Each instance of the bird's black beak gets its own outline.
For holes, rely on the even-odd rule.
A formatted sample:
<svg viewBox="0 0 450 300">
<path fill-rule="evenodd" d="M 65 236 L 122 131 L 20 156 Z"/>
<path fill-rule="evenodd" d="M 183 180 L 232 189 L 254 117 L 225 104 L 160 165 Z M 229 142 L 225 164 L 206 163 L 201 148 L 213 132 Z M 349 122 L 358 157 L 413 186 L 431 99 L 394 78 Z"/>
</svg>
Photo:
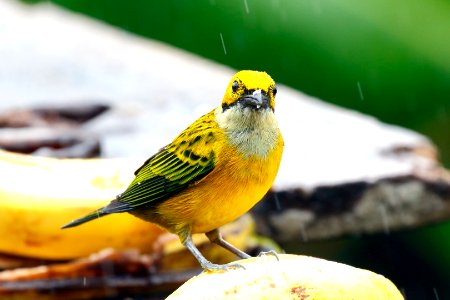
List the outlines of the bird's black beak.
<svg viewBox="0 0 450 300">
<path fill-rule="evenodd" d="M 264 92 L 259 89 L 258 90 L 254 90 L 246 92 L 241 98 L 238 102 L 241 102 L 244 107 L 247 107 L 258 110 L 268 108 L 270 104 L 270 97 Z"/>
</svg>

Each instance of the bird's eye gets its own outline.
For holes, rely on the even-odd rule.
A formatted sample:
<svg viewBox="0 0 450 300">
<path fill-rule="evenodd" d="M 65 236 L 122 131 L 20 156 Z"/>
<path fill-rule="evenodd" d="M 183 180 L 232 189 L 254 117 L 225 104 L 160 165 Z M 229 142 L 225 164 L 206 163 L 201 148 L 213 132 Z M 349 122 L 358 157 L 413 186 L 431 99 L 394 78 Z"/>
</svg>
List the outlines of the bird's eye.
<svg viewBox="0 0 450 300">
<path fill-rule="evenodd" d="M 277 93 L 277 86 L 274 86 L 272 90 L 273 94 L 274 97 Z"/>
<path fill-rule="evenodd" d="M 232 89 L 233 93 L 236 93 L 239 88 L 239 83 L 236 81 L 234 81 L 232 85 Z"/>
</svg>

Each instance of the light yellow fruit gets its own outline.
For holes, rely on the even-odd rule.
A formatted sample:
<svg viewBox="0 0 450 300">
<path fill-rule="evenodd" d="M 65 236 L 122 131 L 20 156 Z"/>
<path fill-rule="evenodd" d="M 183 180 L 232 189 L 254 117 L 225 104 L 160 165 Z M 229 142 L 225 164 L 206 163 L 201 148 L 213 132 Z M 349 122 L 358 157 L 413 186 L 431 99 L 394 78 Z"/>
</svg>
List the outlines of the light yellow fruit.
<svg viewBox="0 0 450 300">
<path fill-rule="evenodd" d="M 400 300 L 404 298 L 391 281 L 382 276 L 366 270 L 356 268 L 346 265 L 321 259 L 303 256 L 279 254 L 280 262 L 273 256 L 266 256 L 237 261 L 237 263 L 242 264 L 246 269 L 236 269 L 218 273 L 204 272 L 188 281 L 166 299 L 172 300 L 179 299 L 268 299 L 272 300 L 279 299 L 336 300 Z"/>
<path fill-rule="evenodd" d="M 119 249 L 135 248 L 145 252 L 152 252 L 154 242 L 163 231 L 155 225 L 143 221 L 128 214 L 117 214 L 98 219 L 78 227 L 62 230 L 61 226 L 106 204 L 126 188 L 133 176 L 134 169 L 138 168 L 138 162 L 127 159 L 60 159 L 37 157 L 27 155 L 15 154 L 0 150 L 0 252 L 11 254 L 47 259 L 65 259 L 85 256 L 107 247 Z"/>
</svg>

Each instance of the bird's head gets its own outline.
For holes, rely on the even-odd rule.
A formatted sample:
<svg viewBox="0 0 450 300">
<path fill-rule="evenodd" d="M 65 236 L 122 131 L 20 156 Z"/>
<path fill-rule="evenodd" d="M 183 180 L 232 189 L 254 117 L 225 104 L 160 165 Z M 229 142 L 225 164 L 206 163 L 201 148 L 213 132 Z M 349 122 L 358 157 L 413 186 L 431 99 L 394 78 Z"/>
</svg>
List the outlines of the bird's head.
<svg viewBox="0 0 450 300">
<path fill-rule="evenodd" d="M 274 80 L 265 72 L 245 70 L 244 71 L 240 71 L 234 75 L 229 84 L 225 93 L 222 103 L 222 107 L 223 111 L 235 107 L 242 109 L 248 108 L 255 111 L 260 111 L 269 109 L 274 111 L 275 103 L 275 97 L 277 90 Z"/>
</svg>

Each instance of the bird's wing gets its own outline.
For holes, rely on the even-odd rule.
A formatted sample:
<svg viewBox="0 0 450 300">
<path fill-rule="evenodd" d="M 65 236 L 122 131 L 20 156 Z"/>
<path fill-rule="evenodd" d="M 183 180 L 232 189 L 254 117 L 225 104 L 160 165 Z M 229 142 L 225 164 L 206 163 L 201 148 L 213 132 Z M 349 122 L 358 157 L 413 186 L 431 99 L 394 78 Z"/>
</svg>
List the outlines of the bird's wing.
<svg viewBox="0 0 450 300">
<path fill-rule="evenodd" d="M 156 154 L 148 159 L 135 173 L 136 177 L 124 193 L 120 195 L 103 210 L 107 213 L 112 213 L 130 211 L 151 203 L 162 201 L 176 194 L 203 178 L 213 170 L 216 164 L 216 154 L 211 146 L 215 139 L 214 128 L 206 127 L 197 128 L 195 123 L 182 133 L 169 145 L 162 149 Z"/>
</svg>

